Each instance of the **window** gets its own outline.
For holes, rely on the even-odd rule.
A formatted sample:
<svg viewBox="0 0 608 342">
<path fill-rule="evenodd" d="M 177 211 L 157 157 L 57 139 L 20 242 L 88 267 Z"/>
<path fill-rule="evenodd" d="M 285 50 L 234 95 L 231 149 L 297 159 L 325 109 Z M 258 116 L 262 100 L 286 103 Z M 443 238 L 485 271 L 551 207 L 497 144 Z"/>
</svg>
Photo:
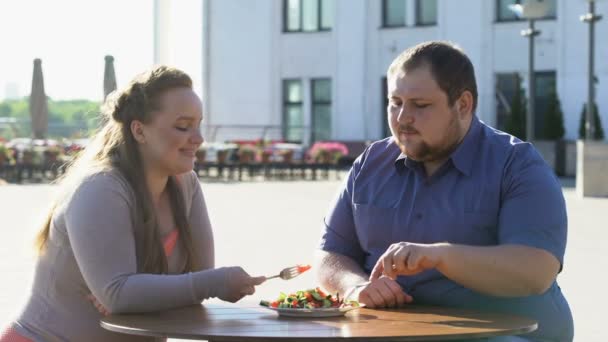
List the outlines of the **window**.
<svg viewBox="0 0 608 342">
<path fill-rule="evenodd" d="M 522 77 L 516 73 L 503 73 L 501 74 L 496 74 L 496 86 L 495 90 L 496 100 L 496 128 L 503 130 L 507 130 L 507 122 L 512 108 L 515 95 L 519 92 L 523 96 L 528 96 L 523 89 L 529 85 L 522 82 Z M 544 136 L 544 115 L 551 102 L 551 96 L 556 90 L 556 71 L 541 71 L 535 73 L 535 103 L 534 126 L 534 136 L 538 138 Z M 522 103 L 528 103 L 526 97 Z M 527 111 L 527 107 L 523 109 Z"/>
<path fill-rule="evenodd" d="M 523 20 L 518 18 L 516 14 L 512 12 L 509 8 L 510 5 L 523 3 L 521 0 L 497 0 L 496 5 L 497 17 L 496 21 L 510 21 Z M 557 13 L 556 0 L 535 0 L 547 3 L 548 7 L 548 11 L 546 15 L 540 19 L 556 19 Z"/>
<path fill-rule="evenodd" d="M 521 79 L 518 73 L 501 73 L 495 75 L 496 83 L 495 91 L 496 105 L 496 128 L 503 131 L 507 131 L 507 122 L 511 111 L 511 107 L 516 93 L 521 91 Z"/>
<path fill-rule="evenodd" d="M 535 137 L 544 137 L 544 130 L 545 122 L 544 117 L 551 101 L 551 96 L 556 90 L 556 71 L 541 71 L 539 72 L 535 72 L 535 125 L 534 129 L 535 133 Z"/>
<path fill-rule="evenodd" d="M 303 134 L 303 117 L 302 94 L 302 82 L 299 80 L 290 79 L 283 81 L 283 123 L 282 128 L 284 140 L 298 142 L 302 141 Z"/>
<path fill-rule="evenodd" d="M 333 26 L 334 6 L 333 0 L 283 0 L 284 10 L 284 32 L 314 32 L 331 30 Z"/>
<path fill-rule="evenodd" d="M 311 139 L 312 141 L 327 140 L 331 140 L 331 106 L 332 100 L 331 83 L 331 79 L 327 78 L 321 79 L 313 79 L 311 83 L 312 104 L 311 108 L 312 112 L 311 119 L 312 126 Z"/>
<path fill-rule="evenodd" d="M 382 102 L 381 100 L 382 105 L 380 119 L 382 129 L 381 133 L 383 138 L 387 137 L 392 135 L 390 128 L 390 124 L 388 120 L 388 96 L 387 77 L 383 77 L 381 80 L 381 90 Z"/>
<path fill-rule="evenodd" d="M 416 25 L 418 26 L 437 25 L 437 0 L 416 0 Z"/>
<path fill-rule="evenodd" d="M 384 27 L 401 27 L 406 26 L 406 0 L 382 0 L 382 12 L 383 10 L 382 25 Z"/>
</svg>

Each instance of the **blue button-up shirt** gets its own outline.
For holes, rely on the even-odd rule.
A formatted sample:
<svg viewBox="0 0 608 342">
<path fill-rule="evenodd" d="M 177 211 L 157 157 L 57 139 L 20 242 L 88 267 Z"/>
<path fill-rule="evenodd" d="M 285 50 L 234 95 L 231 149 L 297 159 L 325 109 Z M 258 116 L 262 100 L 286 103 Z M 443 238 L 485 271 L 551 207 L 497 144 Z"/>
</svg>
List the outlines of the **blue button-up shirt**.
<svg viewBox="0 0 608 342">
<path fill-rule="evenodd" d="M 567 234 L 567 219 L 564 198 L 557 178 L 531 144 L 523 142 L 508 134 L 495 130 L 474 117 L 469 131 L 445 164 L 430 177 L 426 176 L 423 164 L 407 158 L 390 137 L 371 144 L 355 162 L 344 185 L 325 220 L 325 228 L 321 242 L 321 249 L 346 255 L 359 262 L 366 272 L 370 273 L 378 259 L 392 243 L 403 241 L 418 243 L 446 242 L 478 246 L 517 244 L 543 249 L 554 255 L 562 266 Z M 413 276 L 400 276 L 397 280 L 417 303 L 463 307 L 528 316 L 539 321 L 539 329 L 528 336 L 553 341 L 570 341 L 573 337 L 573 323 L 569 307 L 556 282 L 543 295 L 513 298 L 487 296 L 466 288 L 448 279 L 436 270 L 429 270 Z"/>
</svg>

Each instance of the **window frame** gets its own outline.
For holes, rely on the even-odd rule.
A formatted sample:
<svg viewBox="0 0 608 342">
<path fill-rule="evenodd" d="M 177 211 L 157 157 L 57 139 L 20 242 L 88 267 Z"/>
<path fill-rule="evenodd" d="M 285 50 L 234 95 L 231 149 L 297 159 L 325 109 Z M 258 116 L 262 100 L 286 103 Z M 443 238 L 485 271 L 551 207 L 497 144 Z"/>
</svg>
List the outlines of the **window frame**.
<svg viewBox="0 0 608 342">
<path fill-rule="evenodd" d="M 387 1 L 390 1 L 388 0 L 382 0 L 381 5 L 381 28 L 402 28 L 407 27 L 407 0 L 403 0 L 405 4 L 405 7 L 406 11 L 404 17 L 403 24 L 391 25 L 387 24 Z"/>
<path fill-rule="evenodd" d="M 496 0 L 494 1 L 495 9 L 495 23 L 509 23 L 526 21 L 529 19 L 521 18 L 515 16 L 515 18 L 506 19 L 504 18 L 500 18 L 500 1 L 502 0 Z M 557 6 L 556 8 L 556 13 L 551 15 L 548 15 L 544 17 L 533 19 L 536 21 L 553 20 L 557 20 Z M 521 4 L 522 0 L 515 0 L 515 4 Z M 557 0 L 555 0 L 556 2 L 556 7 L 557 5 Z"/>
<path fill-rule="evenodd" d="M 434 22 L 428 22 L 426 23 L 421 21 L 421 16 L 422 12 L 421 10 L 422 6 L 420 5 L 423 1 L 427 1 L 425 0 L 416 0 L 415 3 L 415 26 L 420 27 L 433 26 L 437 26 L 438 24 L 438 0 L 435 0 L 435 5 L 436 3 L 435 10 L 435 18 Z"/>
<path fill-rule="evenodd" d="M 386 75 L 381 78 L 381 94 L 382 98 L 381 102 L 382 106 L 382 112 L 381 110 L 382 116 L 381 125 L 382 129 L 381 133 L 382 137 L 380 138 L 384 138 L 392 136 L 392 134 L 388 117 L 388 107 L 389 103 L 388 94 L 388 83 L 387 85 L 388 80 Z"/>
<path fill-rule="evenodd" d="M 302 120 L 304 121 L 304 81 L 300 78 L 285 78 L 281 80 L 282 84 L 282 108 L 281 119 L 282 117 L 281 128 L 282 138 L 284 141 L 288 141 L 288 134 L 290 127 L 288 125 L 287 108 L 299 107 L 302 116 Z M 300 100 L 293 102 L 289 101 L 288 91 L 289 89 L 288 84 L 291 82 L 298 82 L 300 86 Z M 301 130 L 304 126 L 304 122 L 302 121 Z M 301 134 L 301 139 L 303 139 L 303 134 Z"/>
<path fill-rule="evenodd" d="M 319 141 L 316 136 L 315 128 L 316 130 L 315 113 L 316 113 L 315 108 L 318 106 L 329 106 L 330 110 L 330 119 L 333 119 L 332 110 L 333 99 L 332 78 L 330 77 L 320 77 L 316 78 L 311 78 L 310 81 L 310 114 L 311 127 L 310 136 L 311 142 Z M 329 88 L 330 92 L 329 96 L 329 100 L 317 100 L 315 97 L 315 84 L 320 81 L 329 81 Z M 330 120 L 330 136 L 329 139 L 331 139 L 332 125 Z"/>
<path fill-rule="evenodd" d="M 299 4 L 299 22 L 298 29 L 296 30 L 289 29 L 289 25 L 288 4 L 289 0 L 283 0 L 283 33 L 310 33 L 327 32 L 332 31 L 333 27 L 333 21 L 331 27 L 327 27 L 323 26 L 323 22 L 322 18 L 323 12 L 323 7 L 322 5 L 324 1 L 333 1 L 331 0 L 316 0 L 317 4 L 317 21 L 315 30 L 303 30 L 304 17 L 304 13 L 302 4 L 303 0 L 297 0 Z"/>
</svg>

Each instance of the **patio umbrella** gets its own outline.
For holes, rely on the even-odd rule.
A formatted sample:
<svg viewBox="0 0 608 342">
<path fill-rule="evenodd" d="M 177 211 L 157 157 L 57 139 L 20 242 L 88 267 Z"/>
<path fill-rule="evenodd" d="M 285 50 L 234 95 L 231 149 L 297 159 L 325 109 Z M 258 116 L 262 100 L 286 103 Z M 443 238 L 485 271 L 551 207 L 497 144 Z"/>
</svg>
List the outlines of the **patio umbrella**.
<svg viewBox="0 0 608 342">
<path fill-rule="evenodd" d="M 106 55 L 105 58 L 104 81 L 103 87 L 104 89 L 104 102 L 108 95 L 117 88 L 115 72 L 113 63 L 115 59 L 110 55 Z"/>
<path fill-rule="evenodd" d="M 44 88 L 44 83 L 41 62 L 37 57 L 34 61 L 34 67 L 31 92 L 29 101 L 29 105 L 31 120 L 31 127 L 35 139 L 44 139 L 47 133 L 48 127 L 48 109 L 47 100 Z"/>
</svg>

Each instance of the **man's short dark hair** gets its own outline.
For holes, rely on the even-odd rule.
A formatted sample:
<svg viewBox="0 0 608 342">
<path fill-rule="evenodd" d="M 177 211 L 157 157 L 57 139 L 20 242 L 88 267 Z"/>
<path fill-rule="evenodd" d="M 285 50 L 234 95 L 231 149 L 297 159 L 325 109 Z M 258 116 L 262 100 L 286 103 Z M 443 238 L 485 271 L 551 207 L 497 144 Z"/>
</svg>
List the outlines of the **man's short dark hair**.
<svg viewBox="0 0 608 342">
<path fill-rule="evenodd" d="M 431 73 L 439 86 L 447 95 L 448 99 L 448 103 L 451 107 L 464 91 L 468 91 L 472 94 L 473 100 L 473 106 L 472 111 L 475 112 L 478 96 L 474 68 L 470 60 L 462 50 L 452 43 L 439 41 L 428 41 L 409 48 L 400 54 L 391 64 L 386 75 L 390 78 L 397 72 L 401 70 L 406 71 L 415 69 L 421 66 L 428 65 Z"/>
</svg>

